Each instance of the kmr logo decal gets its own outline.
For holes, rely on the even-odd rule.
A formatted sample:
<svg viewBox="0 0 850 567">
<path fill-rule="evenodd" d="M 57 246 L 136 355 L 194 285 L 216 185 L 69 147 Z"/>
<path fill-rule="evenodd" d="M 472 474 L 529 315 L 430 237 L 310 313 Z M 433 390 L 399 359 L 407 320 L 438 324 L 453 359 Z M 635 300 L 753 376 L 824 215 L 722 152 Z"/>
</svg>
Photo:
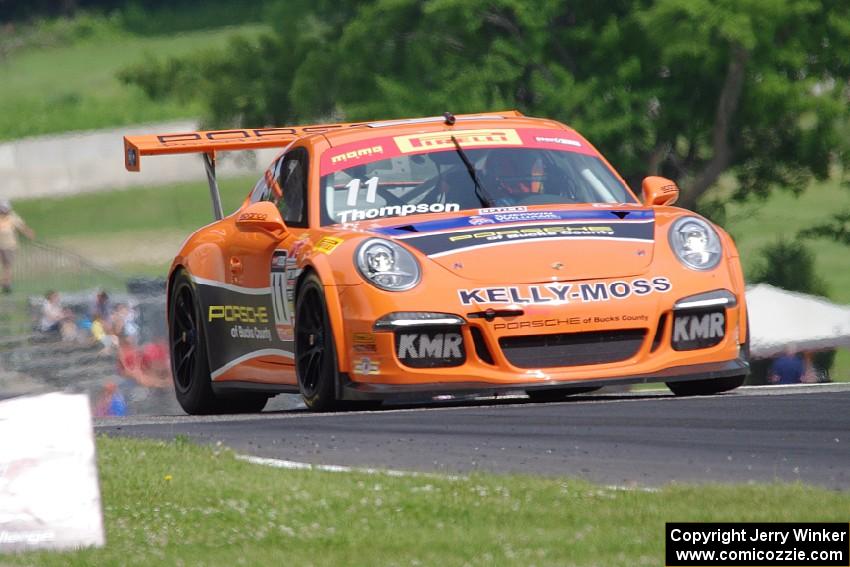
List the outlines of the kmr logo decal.
<svg viewBox="0 0 850 567">
<path fill-rule="evenodd" d="M 426 367 L 455 366 L 462 364 L 465 359 L 462 334 L 454 332 L 423 332 L 421 333 L 400 333 L 396 335 L 397 351 L 398 358 L 406 365 L 419 368 Z"/>
<path fill-rule="evenodd" d="M 650 279 L 637 279 L 630 281 L 621 280 L 610 282 L 585 282 L 574 284 L 549 284 L 463 289 L 458 289 L 458 296 L 462 305 L 493 304 L 522 304 L 567 303 L 573 302 L 588 303 L 618 299 L 624 299 L 632 295 L 643 296 L 653 293 L 664 293 L 672 290 L 672 285 L 668 277 L 658 277 Z"/>
<path fill-rule="evenodd" d="M 721 342 L 725 334 L 726 318 L 725 320 L 725 311 L 718 311 L 689 314 L 678 314 L 674 317 L 672 343 L 674 350 L 691 350 L 713 346 Z"/>
</svg>

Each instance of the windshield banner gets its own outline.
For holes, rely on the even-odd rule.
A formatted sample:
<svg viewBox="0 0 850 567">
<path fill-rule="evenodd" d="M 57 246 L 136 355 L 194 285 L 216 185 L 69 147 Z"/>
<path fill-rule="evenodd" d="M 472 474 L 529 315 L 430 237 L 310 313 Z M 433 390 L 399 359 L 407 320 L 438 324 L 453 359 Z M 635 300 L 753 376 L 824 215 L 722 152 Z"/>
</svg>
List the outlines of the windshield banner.
<svg viewBox="0 0 850 567">
<path fill-rule="evenodd" d="M 599 155 L 585 140 L 575 133 L 563 130 L 525 128 L 521 129 L 505 128 L 468 130 L 450 130 L 399 136 L 389 136 L 370 139 L 327 149 L 322 155 L 320 163 L 320 172 L 322 176 L 354 166 L 405 155 L 451 150 L 455 149 L 453 135 L 463 149 L 474 149 L 492 147 L 521 147 L 568 151 L 593 156 Z"/>
</svg>

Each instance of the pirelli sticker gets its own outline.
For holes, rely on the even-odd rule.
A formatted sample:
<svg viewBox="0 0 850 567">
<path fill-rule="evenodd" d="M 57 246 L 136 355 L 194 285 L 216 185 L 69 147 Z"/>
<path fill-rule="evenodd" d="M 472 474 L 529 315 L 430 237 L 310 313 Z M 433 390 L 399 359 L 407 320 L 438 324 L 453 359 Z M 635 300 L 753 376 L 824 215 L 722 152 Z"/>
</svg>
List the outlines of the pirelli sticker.
<svg viewBox="0 0 850 567">
<path fill-rule="evenodd" d="M 519 146 L 523 144 L 522 140 L 515 129 L 480 129 L 476 130 L 445 131 L 394 137 L 396 144 L 402 153 L 412 153 L 435 150 L 451 149 L 455 148 L 453 136 L 461 147 Z"/>
<path fill-rule="evenodd" d="M 574 222 L 535 224 L 500 228 L 485 225 L 475 228 L 402 237 L 405 242 L 431 257 L 438 257 L 467 251 L 482 247 L 511 243 L 547 240 L 598 239 L 652 242 L 654 238 L 654 221 L 605 222 Z"/>
</svg>

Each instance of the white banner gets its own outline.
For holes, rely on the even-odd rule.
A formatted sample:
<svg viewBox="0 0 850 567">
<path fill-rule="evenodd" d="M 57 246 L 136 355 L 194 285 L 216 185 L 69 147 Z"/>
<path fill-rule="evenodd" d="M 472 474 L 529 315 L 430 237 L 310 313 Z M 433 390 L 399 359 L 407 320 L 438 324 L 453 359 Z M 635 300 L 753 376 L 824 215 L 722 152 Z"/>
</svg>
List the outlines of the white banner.
<svg viewBox="0 0 850 567">
<path fill-rule="evenodd" d="M 52 394 L 17 398 L 0 402 L 0 552 L 34 549 L 64 549 L 104 545 L 104 535 L 91 415 L 88 398 L 84 395 Z"/>
</svg>

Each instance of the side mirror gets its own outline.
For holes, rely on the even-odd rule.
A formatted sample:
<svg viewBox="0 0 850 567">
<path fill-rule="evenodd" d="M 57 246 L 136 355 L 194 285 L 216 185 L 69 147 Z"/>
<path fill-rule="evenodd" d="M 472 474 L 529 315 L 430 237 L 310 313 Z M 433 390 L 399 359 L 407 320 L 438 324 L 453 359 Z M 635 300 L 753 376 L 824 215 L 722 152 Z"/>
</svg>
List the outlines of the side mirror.
<svg viewBox="0 0 850 567">
<path fill-rule="evenodd" d="M 261 201 L 250 205 L 238 213 L 236 220 L 236 226 L 239 230 L 247 232 L 262 232 L 276 239 L 281 240 L 285 237 L 288 231 L 278 209 L 273 203 L 266 201 Z"/>
<path fill-rule="evenodd" d="M 657 176 L 648 176 L 642 181 L 643 201 L 646 206 L 654 206 L 671 205 L 677 201 L 679 194 L 679 189 L 675 182 L 669 179 Z"/>
</svg>

